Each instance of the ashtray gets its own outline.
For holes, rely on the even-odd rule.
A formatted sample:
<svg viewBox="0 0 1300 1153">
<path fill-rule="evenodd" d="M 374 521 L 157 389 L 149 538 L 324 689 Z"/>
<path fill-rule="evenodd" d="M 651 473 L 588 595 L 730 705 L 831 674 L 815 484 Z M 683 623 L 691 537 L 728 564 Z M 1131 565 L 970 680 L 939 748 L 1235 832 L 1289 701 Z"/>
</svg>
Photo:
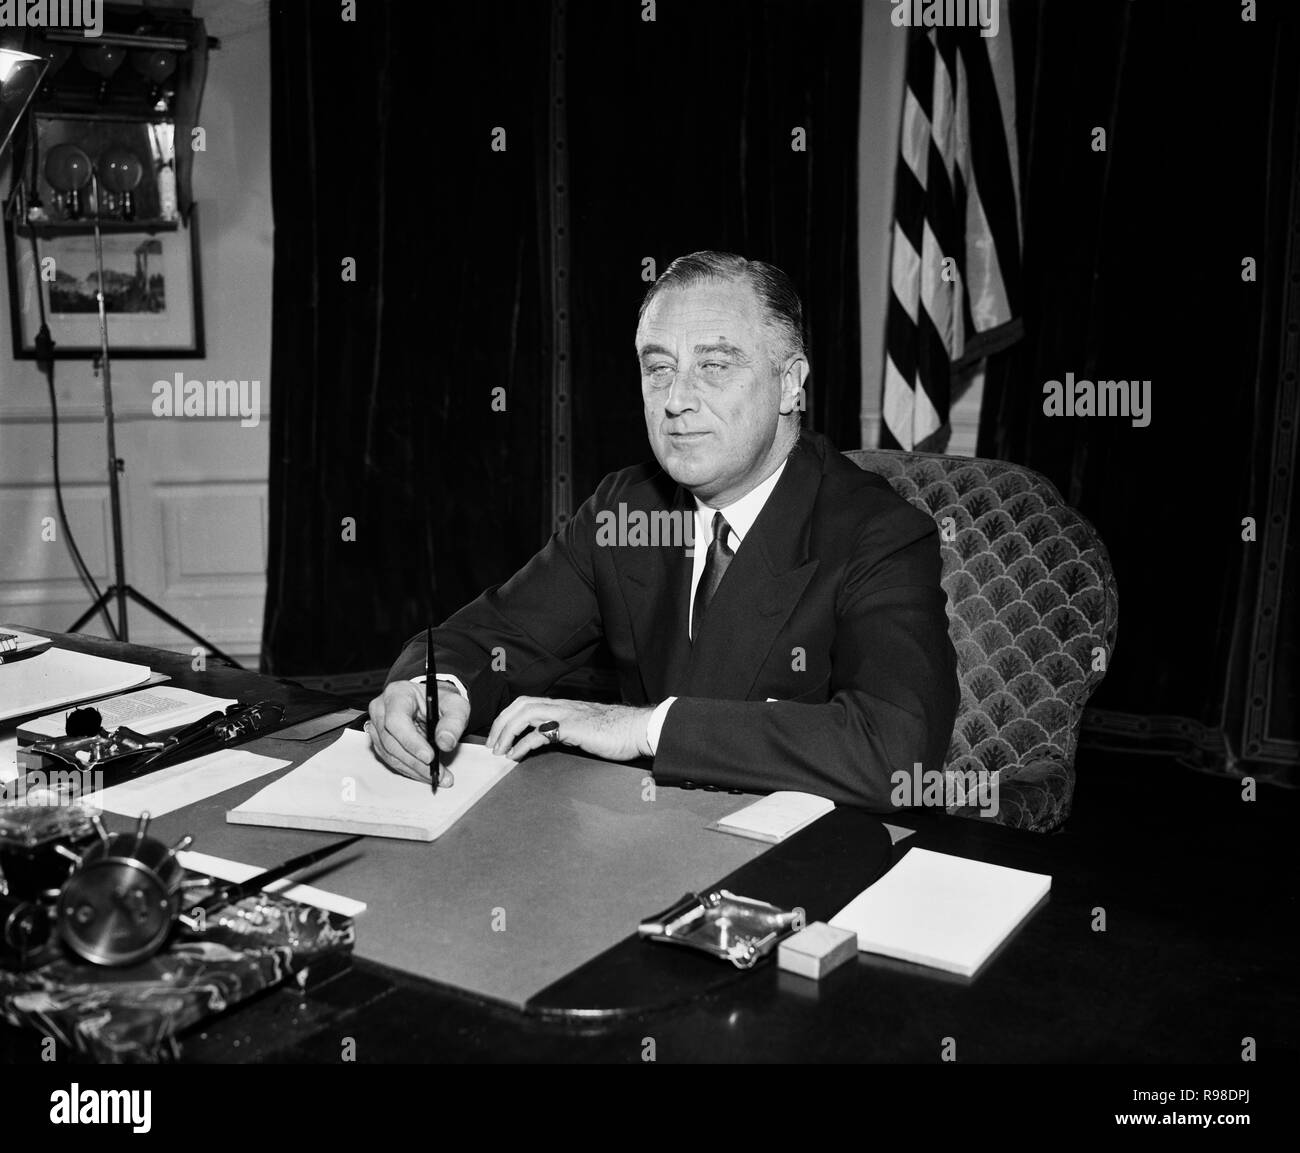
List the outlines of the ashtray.
<svg viewBox="0 0 1300 1153">
<path fill-rule="evenodd" d="M 724 888 L 700 894 L 689 893 L 673 906 L 638 925 L 638 934 L 644 938 L 689 947 L 729 961 L 738 968 L 747 969 L 773 950 L 780 939 L 804 927 L 805 915 L 802 907 L 787 911 L 769 903 L 735 894 Z"/>
</svg>

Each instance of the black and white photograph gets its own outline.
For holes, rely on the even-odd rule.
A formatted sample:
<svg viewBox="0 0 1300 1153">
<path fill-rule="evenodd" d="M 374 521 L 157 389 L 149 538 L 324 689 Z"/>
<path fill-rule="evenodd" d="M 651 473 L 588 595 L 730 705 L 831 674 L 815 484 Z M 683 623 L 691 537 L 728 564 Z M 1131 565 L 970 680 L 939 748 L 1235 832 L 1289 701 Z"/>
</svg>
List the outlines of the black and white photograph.
<svg viewBox="0 0 1300 1153">
<path fill-rule="evenodd" d="M 155 237 L 148 237 L 136 243 L 114 246 L 117 250 L 104 259 L 103 286 L 106 310 L 122 313 L 159 313 L 166 309 L 166 277 L 156 268 L 162 252 L 161 242 Z M 49 308 L 52 313 L 62 314 L 98 312 L 99 268 L 93 244 L 83 244 L 69 245 L 62 260 L 56 259 L 56 278 L 49 290 Z M 104 258 L 109 245 L 99 256 Z"/>
<path fill-rule="evenodd" d="M 1275 0 L 18 0 L 0 4 L 0 547 L 0 1057 L 14 1089 L 0 1132 L 194 1135 L 196 1090 L 263 1101 L 276 1066 L 275 1138 L 374 1137 L 426 1119 L 458 1066 L 776 1065 L 797 1089 L 801 1066 L 870 1065 L 874 1096 L 943 1138 L 968 1133 L 976 1100 L 1032 1131 L 1107 1137 L 1125 1129 L 1275 1131 L 1298 1046 L 1293 828 L 1300 815 L 1300 556 L 1292 517 L 1300 494 L 1300 6 Z M 287 1110 L 329 1089 L 342 1116 Z M 384 1122 L 348 1106 L 383 1099 Z"/>
</svg>

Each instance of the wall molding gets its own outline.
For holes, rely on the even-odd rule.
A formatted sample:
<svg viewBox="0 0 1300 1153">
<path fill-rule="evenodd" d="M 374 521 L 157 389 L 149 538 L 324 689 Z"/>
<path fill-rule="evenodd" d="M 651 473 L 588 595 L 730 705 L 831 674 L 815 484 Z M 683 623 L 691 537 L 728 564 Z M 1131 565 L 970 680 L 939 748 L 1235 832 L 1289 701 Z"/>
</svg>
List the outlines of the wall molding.
<svg viewBox="0 0 1300 1153">
<path fill-rule="evenodd" d="M 201 423 L 219 423 L 240 426 L 240 418 L 157 417 L 148 405 L 123 404 L 114 396 L 115 425 L 145 421 L 167 421 L 183 425 Z M 5 404 L 0 401 L 0 423 L 51 425 L 50 405 Z M 70 403 L 64 398 L 59 399 L 59 424 L 104 424 L 104 413 L 102 399 L 96 404 Z M 259 415 L 259 424 L 243 430 L 248 431 L 271 423 L 270 411 L 262 411 Z"/>
</svg>

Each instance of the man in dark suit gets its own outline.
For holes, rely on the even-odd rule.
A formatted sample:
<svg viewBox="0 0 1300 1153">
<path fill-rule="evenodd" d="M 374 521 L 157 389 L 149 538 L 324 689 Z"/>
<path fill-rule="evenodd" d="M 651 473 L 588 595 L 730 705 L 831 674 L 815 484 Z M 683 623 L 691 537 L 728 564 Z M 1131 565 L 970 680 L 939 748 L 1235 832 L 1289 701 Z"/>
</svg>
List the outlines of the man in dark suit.
<svg viewBox="0 0 1300 1153">
<path fill-rule="evenodd" d="M 887 812 L 898 773 L 942 768 L 958 703 L 955 654 L 949 638 L 936 525 L 875 476 L 846 461 L 823 436 L 801 430 L 802 392 L 808 371 L 799 298 L 778 268 L 727 254 L 704 252 L 677 259 L 652 286 L 643 304 L 636 340 L 648 434 L 657 462 L 608 475 L 578 512 L 521 571 L 449 618 L 434 634 L 440 683 L 436 742 L 449 752 L 464 732 L 489 726 L 488 746 L 516 758 L 554 742 L 616 761 L 652 756 L 655 779 L 754 791 L 801 790 Z M 424 633 L 409 641 L 370 708 L 369 730 L 376 753 L 395 771 L 428 781 L 432 751 L 424 738 Z M 614 656 L 623 705 L 544 698 L 557 679 L 586 662 L 602 640 Z"/>
</svg>

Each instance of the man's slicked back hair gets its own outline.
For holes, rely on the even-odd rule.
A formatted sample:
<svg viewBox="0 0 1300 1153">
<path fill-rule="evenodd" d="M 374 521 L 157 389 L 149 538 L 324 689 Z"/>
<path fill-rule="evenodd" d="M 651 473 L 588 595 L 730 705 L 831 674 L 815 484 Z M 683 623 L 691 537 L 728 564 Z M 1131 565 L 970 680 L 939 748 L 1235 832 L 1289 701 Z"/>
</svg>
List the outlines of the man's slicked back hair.
<svg viewBox="0 0 1300 1153">
<path fill-rule="evenodd" d="M 768 325 L 776 334 L 773 369 L 778 371 L 792 355 L 806 355 L 803 336 L 802 304 L 791 280 L 782 270 L 766 262 L 747 259 L 732 253 L 704 250 L 676 258 L 648 289 L 641 304 L 638 317 L 643 317 L 650 304 L 662 291 L 673 288 L 683 288 L 707 281 L 741 281 L 749 285 L 764 308 Z"/>
</svg>

